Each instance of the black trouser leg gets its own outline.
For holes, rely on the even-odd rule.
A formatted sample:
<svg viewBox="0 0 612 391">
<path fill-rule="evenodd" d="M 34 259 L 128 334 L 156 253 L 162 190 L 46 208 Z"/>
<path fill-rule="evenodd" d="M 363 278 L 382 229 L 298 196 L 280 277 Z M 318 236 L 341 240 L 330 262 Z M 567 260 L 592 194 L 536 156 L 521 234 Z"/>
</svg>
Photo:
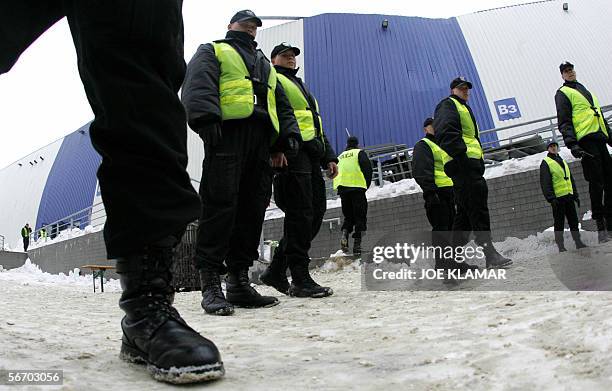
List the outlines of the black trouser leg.
<svg viewBox="0 0 612 391">
<path fill-rule="evenodd" d="M 573 200 L 568 198 L 564 203 L 564 214 L 567 219 L 568 225 L 571 231 L 579 231 L 579 221 L 577 212 L 575 204 Z"/>
<path fill-rule="evenodd" d="M 480 245 L 491 241 L 490 228 L 490 220 L 488 206 L 488 188 L 484 177 L 480 177 L 467 179 L 462 177 L 453 178 L 454 184 L 457 207 L 457 213 L 453 226 L 453 230 L 464 231 L 453 236 L 453 243 L 460 245 L 467 243 L 469 236 L 469 228 L 474 232 L 476 242 Z"/>
<path fill-rule="evenodd" d="M 195 262 L 197 268 L 225 273 L 223 262 L 231 256 L 230 262 L 249 264 L 256 258 L 257 247 L 265 213 L 265 204 L 269 198 L 270 170 L 268 163 L 270 131 L 260 122 L 248 119 L 240 121 L 226 121 L 223 126 L 223 137 L 216 147 L 205 146 L 206 153 L 204 161 L 200 193 L 202 200 L 202 215 L 199 223 Z M 245 232 L 238 232 L 239 228 Z"/>
<path fill-rule="evenodd" d="M 325 183 L 320 168 L 315 164 L 311 175 L 312 195 L 312 200 L 313 218 L 311 234 L 313 239 L 316 237 L 320 230 L 326 210 L 326 196 Z"/>
<path fill-rule="evenodd" d="M 29 238 L 23 238 L 23 244 L 24 252 L 27 252 L 27 250 L 29 246 Z"/>
<path fill-rule="evenodd" d="M 599 140 L 581 139 L 580 146 L 592 156 L 584 156 L 581 161 L 585 178 L 589 184 L 589 192 L 593 219 L 600 220 L 608 216 L 612 216 L 612 159 L 608 153 L 606 145 L 604 141 Z"/>
<path fill-rule="evenodd" d="M 355 225 L 353 237 L 361 237 L 362 233 L 363 232 L 367 231 L 367 215 L 368 205 L 365 190 L 358 190 L 352 192 L 353 201 L 352 202 Z"/>
<path fill-rule="evenodd" d="M 309 258 L 308 253 L 311 244 L 312 236 L 313 213 L 312 204 L 312 193 L 311 176 L 308 174 L 303 174 L 287 173 L 285 180 L 285 192 L 290 193 L 291 197 L 287 201 L 287 207 L 285 212 L 284 229 L 284 254 L 290 267 L 292 264 L 300 262 L 308 262 Z"/>
<path fill-rule="evenodd" d="M 182 6 L 182 0 L 153 0 L 146 2 L 135 0 L 73 0 L 67 14 L 77 53 L 81 77 L 95 117 L 90 127 L 92 143 L 103 159 L 98 172 L 102 197 L 107 213 L 104 233 L 109 257 L 120 256 L 140 251 L 143 246 L 172 234 L 180 235 L 188 223 L 196 219 L 200 211 L 200 203 L 186 170 L 187 160 L 187 142 L 185 114 L 177 95 L 184 76 Z"/>
<path fill-rule="evenodd" d="M 353 232 L 355 225 L 355 220 L 353 202 L 352 191 L 340 194 L 341 202 L 341 207 L 344 218 L 343 224 L 342 225 L 341 230 L 345 230 L 349 233 Z"/>
<path fill-rule="evenodd" d="M 437 192 L 440 204 L 432 206 L 426 205 L 426 215 L 432 227 L 432 245 L 437 249 L 443 249 L 445 246 L 450 245 L 450 235 L 455 216 L 455 209 L 452 191 L 447 192 Z M 443 251 L 439 254 L 436 249 L 436 268 L 440 268 L 444 267 L 445 263 L 442 257 Z"/>
</svg>

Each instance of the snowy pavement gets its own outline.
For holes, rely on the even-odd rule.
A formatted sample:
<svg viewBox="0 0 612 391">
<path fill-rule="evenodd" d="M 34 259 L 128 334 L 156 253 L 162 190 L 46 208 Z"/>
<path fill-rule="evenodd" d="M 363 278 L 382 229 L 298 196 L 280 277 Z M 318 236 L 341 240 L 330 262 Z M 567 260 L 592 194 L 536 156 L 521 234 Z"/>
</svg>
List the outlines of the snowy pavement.
<svg viewBox="0 0 612 391">
<path fill-rule="evenodd" d="M 361 290 L 361 277 L 358 268 L 348 267 L 338 271 L 315 273 L 315 280 L 334 288 L 335 294 L 327 299 L 299 299 L 285 297 L 266 287 L 258 287 L 261 293 L 279 296 L 281 304 L 273 308 L 257 310 L 238 309 L 233 317 L 206 316 L 201 309 L 199 292 L 177 294 L 176 306 L 191 326 L 216 342 L 222 354 L 227 373 L 225 379 L 206 386 L 212 390 L 346 390 L 350 389 L 453 390 L 467 388 L 473 390 L 509 389 L 516 390 L 608 390 L 612 388 L 612 294 L 608 292 L 434 292 L 412 291 L 370 292 Z M 121 333 L 119 324 L 122 314 L 117 305 L 120 292 L 116 281 L 106 285 L 107 293 L 92 293 L 90 278 L 74 275 L 63 278 L 41 275 L 33 269 L 18 272 L 0 272 L 0 293 L 2 308 L 0 319 L 0 369 L 63 369 L 65 390 L 157 390 L 171 387 L 153 381 L 141 367 L 118 360 Z M 516 268 L 541 264 L 541 256 L 535 251 L 536 259 L 515 258 Z"/>
</svg>

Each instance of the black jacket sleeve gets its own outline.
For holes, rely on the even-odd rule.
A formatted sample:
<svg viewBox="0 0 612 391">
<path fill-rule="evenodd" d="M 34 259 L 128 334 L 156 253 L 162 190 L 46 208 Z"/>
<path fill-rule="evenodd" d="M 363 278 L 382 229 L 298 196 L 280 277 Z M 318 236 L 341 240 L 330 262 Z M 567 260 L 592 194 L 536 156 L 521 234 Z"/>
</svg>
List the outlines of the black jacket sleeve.
<svg viewBox="0 0 612 391">
<path fill-rule="evenodd" d="M 182 89 L 181 98 L 186 110 L 188 123 L 191 128 L 197 132 L 202 128 L 208 125 L 221 122 L 221 111 L 219 97 L 220 66 L 214 52 L 212 44 L 200 45 L 187 67 L 186 73 Z"/>
<path fill-rule="evenodd" d="M 543 194 L 545 198 L 548 202 L 552 202 L 556 198 L 554 192 L 553 184 L 552 182 L 552 178 L 548 164 L 543 160 L 540 166 L 540 184 Z"/>
<path fill-rule="evenodd" d="M 413 151 L 412 168 L 412 174 L 416 181 L 423 190 L 424 195 L 429 192 L 435 191 L 437 187 L 435 184 L 434 173 L 434 158 L 430 147 L 422 140 L 415 144 Z"/>
<path fill-rule="evenodd" d="M 435 109 L 434 120 L 433 126 L 435 130 L 437 144 L 448 154 L 454 159 L 466 154 L 467 148 L 462 137 L 462 129 L 459 114 L 453 102 L 448 98 L 441 101 Z"/>
<path fill-rule="evenodd" d="M 577 140 L 572 118 L 572 107 L 571 103 L 565 94 L 559 90 L 558 90 L 555 96 L 555 100 L 557 115 L 558 128 L 563 137 L 566 146 L 569 148 L 577 144 Z"/>
<path fill-rule="evenodd" d="M 338 163 L 338 160 L 337 155 L 335 151 L 329 142 L 328 139 L 324 133 L 323 135 L 323 139 L 325 150 L 324 156 L 321 160 L 321 166 L 323 169 L 327 169 L 327 165 L 331 162 Z"/>
<path fill-rule="evenodd" d="M 300 130 L 292 108 L 283 88 L 279 82 L 277 82 L 275 91 L 276 103 L 276 109 L 278 117 L 280 130 L 279 136 L 277 140 L 274 144 L 271 149 L 273 152 L 284 151 L 288 148 L 287 143 L 287 138 L 293 138 L 299 141 L 301 145 L 302 140 Z"/>
<path fill-rule="evenodd" d="M 368 155 L 365 151 L 361 150 L 358 156 L 358 161 L 362 172 L 366 181 L 367 188 L 369 188 L 371 184 L 372 180 L 373 171 L 371 162 Z"/>
</svg>

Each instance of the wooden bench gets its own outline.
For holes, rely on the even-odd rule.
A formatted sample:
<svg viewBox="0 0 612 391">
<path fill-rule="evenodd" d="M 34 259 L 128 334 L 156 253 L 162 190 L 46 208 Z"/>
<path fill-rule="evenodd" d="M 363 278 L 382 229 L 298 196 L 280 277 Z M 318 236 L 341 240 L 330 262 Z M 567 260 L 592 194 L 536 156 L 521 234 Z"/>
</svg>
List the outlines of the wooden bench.
<svg viewBox="0 0 612 391">
<path fill-rule="evenodd" d="M 95 282 L 97 277 L 99 277 L 101 282 L 101 291 L 104 292 L 104 275 L 105 271 L 111 269 L 115 269 L 115 266 L 103 265 L 84 265 L 80 267 L 82 268 L 89 269 L 92 271 L 93 278 L 93 282 L 94 294 L 96 291 Z"/>
</svg>

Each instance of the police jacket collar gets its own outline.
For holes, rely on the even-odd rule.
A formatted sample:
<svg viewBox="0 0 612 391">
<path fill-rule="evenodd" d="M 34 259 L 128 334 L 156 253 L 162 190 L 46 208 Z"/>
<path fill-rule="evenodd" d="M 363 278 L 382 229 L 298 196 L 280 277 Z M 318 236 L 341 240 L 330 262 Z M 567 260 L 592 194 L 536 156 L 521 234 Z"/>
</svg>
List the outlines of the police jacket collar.
<svg viewBox="0 0 612 391">
<path fill-rule="evenodd" d="M 427 133 L 424 137 L 432 141 L 437 144 L 436 140 L 435 135 L 432 135 Z"/>
<path fill-rule="evenodd" d="M 274 65 L 275 68 L 277 72 L 286 76 L 289 76 L 296 77 L 297 73 L 299 70 L 299 68 L 294 69 L 283 67 L 279 65 Z"/>
<path fill-rule="evenodd" d="M 225 39 L 213 41 L 217 43 L 223 42 L 232 43 L 239 45 L 245 46 L 252 49 L 256 49 L 258 44 L 254 39 L 254 37 L 247 33 L 238 31 L 229 30 L 226 35 Z"/>
<path fill-rule="evenodd" d="M 467 105 L 467 102 L 461 98 L 456 95 L 452 94 L 451 93 L 450 97 L 453 98 L 457 100 L 464 105 Z"/>
</svg>

